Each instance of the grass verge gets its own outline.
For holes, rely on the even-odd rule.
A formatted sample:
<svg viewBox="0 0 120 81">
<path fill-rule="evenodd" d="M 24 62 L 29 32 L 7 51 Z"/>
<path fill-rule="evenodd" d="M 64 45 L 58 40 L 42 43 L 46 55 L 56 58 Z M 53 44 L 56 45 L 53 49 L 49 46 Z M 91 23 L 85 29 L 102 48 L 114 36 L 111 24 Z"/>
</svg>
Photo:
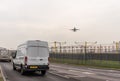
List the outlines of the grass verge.
<svg viewBox="0 0 120 81">
<path fill-rule="evenodd" d="M 2 75 L 0 70 L 0 81 L 4 81 Z"/>
<path fill-rule="evenodd" d="M 84 61 L 86 60 L 82 60 L 68 59 L 60 59 L 56 58 L 58 59 L 54 58 L 51 58 L 50 60 L 51 62 L 60 63 L 65 63 L 74 65 L 78 65 L 82 66 L 80 65 L 85 66 L 89 66 L 101 68 L 109 68 L 116 69 L 120 69 L 120 62 L 118 61 L 114 61 L 100 60 L 88 60 Z"/>
<path fill-rule="evenodd" d="M 3 78 L 1 68 L 0 66 L 0 81 L 4 81 Z"/>
<path fill-rule="evenodd" d="M 3 78 L 0 78 L 0 81 L 4 81 Z"/>
</svg>

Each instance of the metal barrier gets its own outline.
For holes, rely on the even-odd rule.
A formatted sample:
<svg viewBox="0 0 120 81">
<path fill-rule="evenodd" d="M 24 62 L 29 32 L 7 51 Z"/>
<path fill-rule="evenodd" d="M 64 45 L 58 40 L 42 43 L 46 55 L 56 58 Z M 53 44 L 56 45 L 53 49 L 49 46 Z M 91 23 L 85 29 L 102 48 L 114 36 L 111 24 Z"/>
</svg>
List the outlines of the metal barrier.
<svg viewBox="0 0 120 81">
<path fill-rule="evenodd" d="M 82 59 L 87 60 L 103 60 L 116 61 L 120 61 L 120 54 L 90 54 L 92 53 L 86 54 L 62 54 L 56 53 L 58 54 L 50 53 L 50 57 L 53 58 L 65 59 L 69 59 L 80 60 L 84 60 Z M 84 59 L 84 55 L 85 57 L 87 59 Z"/>
<path fill-rule="evenodd" d="M 87 54 L 83 53 L 85 54 L 77 53 L 68 53 L 70 54 L 66 53 L 50 53 L 50 55 L 51 61 L 56 62 L 68 63 L 75 64 L 85 65 L 98 66 L 110 67 L 115 68 L 120 68 L 120 54 L 112 53 L 85 53 Z"/>
</svg>

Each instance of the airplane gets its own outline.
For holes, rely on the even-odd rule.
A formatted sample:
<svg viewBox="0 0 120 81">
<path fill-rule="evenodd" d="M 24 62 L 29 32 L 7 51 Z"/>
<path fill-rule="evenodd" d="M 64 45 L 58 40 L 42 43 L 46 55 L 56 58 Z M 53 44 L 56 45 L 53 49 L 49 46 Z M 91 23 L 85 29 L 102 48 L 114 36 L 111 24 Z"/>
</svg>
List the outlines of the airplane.
<svg viewBox="0 0 120 81">
<path fill-rule="evenodd" d="M 75 31 L 80 30 L 74 27 L 73 29 L 69 29 L 72 30 L 73 32 L 77 32 Z"/>
</svg>

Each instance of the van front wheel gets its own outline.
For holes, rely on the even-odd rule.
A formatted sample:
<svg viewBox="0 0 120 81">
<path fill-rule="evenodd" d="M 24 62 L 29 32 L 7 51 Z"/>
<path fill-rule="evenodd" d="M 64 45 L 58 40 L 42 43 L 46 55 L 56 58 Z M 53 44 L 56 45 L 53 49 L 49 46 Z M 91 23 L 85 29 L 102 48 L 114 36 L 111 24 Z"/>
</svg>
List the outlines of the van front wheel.
<svg viewBox="0 0 120 81">
<path fill-rule="evenodd" d="M 41 73 L 42 77 L 43 76 L 46 74 L 46 70 L 42 70 Z"/>
<path fill-rule="evenodd" d="M 13 62 L 13 70 L 16 70 L 15 64 Z"/>
</svg>

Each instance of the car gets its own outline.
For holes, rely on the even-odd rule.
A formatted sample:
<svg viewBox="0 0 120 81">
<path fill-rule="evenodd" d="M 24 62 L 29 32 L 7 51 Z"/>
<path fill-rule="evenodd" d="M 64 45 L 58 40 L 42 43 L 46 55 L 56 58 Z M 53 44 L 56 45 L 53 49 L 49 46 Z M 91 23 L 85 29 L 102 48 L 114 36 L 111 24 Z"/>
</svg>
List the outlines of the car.
<svg viewBox="0 0 120 81">
<path fill-rule="evenodd" d="M 10 50 L 5 49 L 1 49 L 0 52 L 0 61 L 12 62 L 11 61 L 11 57 L 9 51 Z"/>
<path fill-rule="evenodd" d="M 21 74 L 24 75 L 27 70 L 27 72 L 30 71 L 34 72 L 36 71 L 40 71 L 41 73 L 41 75 L 45 75 L 47 71 L 48 69 L 49 71 L 49 52 L 48 43 L 44 41 L 36 40 L 28 40 L 28 41 L 22 44 L 17 47 L 17 52 L 12 56 L 13 58 L 12 65 L 13 63 L 13 70 L 19 69 Z"/>
</svg>

